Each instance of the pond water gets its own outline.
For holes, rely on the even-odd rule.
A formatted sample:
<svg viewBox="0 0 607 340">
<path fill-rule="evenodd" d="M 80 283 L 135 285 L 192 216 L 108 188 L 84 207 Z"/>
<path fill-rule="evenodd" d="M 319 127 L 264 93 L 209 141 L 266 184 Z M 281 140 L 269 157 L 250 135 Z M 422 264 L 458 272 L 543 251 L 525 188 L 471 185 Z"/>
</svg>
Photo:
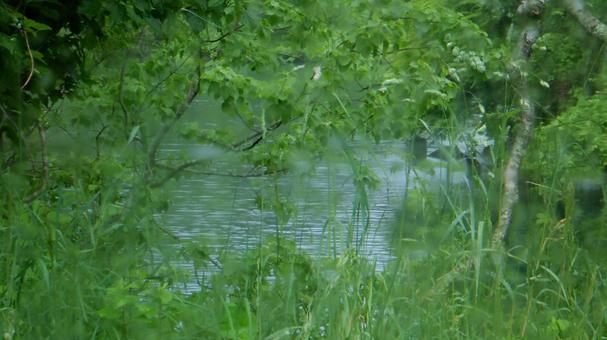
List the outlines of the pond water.
<svg viewBox="0 0 607 340">
<path fill-rule="evenodd" d="M 373 143 L 356 142 L 333 146 L 333 155 L 321 161 L 312 161 L 304 157 L 294 161 L 295 171 L 273 177 L 235 177 L 227 174 L 246 173 L 246 169 L 233 156 L 207 146 L 179 143 L 165 144 L 162 151 L 165 156 L 175 153 L 183 153 L 196 159 L 207 158 L 213 161 L 213 168 L 203 174 L 192 174 L 173 183 L 171 189 L 173 196 L 170 210 L 158 218 L 162 224 L 181 238 L 202 240 L 215 257 L 224 252 L 243 252 L 253 249 L 270 237 L 279 235 L 295 241 L 297 246 L 311 256 L 337 256 L 345 251 L 350 250 L 375 261 L 379 270 L 393 257 L 391 224 L 394 220 L 396 211 L 401 205 L 406 188 L 414 187 L 422 181 L 429 183 L 445 181 L 448 176 L 452 182 L 462 181 L 464 172 L 452 172 L 449 177 L 444 163 L 437 162 L 430 172 L 410 171 L 405 157 L 407 148 L 403 142 L 389 141 L 377 144 Z M 374 189 L 367 190 L 365 199 L 354 183 L 355 170 L 361 164 L 366 164 L 376 174 L 378 181 Z M 259 206 L 261 199 L 272 201 L 277 195 L 290 205 L 290 217 L 286 223 L 281 223 L 271 208 L 263 209 Z M 356 157 L 354 162 L 345 157 L 345 148 Z"/>
</svg>

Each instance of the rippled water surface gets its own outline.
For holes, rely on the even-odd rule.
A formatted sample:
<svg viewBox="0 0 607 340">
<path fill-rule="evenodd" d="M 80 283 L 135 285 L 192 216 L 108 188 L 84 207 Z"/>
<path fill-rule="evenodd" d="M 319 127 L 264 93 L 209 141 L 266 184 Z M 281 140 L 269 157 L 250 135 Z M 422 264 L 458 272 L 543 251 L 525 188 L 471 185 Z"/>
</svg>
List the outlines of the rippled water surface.
<svg viewBox="0 0 607 340">
<path fill-rule="evenodd" d="M 299 170 L 273 177 L 233 177 L 226 174 L 247 173 L 239 163 L 218 151 L 205 146 L 186 144 L 166 144 L 162 152 L 166 155 L 183 152 L 192 157 L 208 157 L 214 160 L 212 172 L 218 175 L 202 174 L 193 174 L 174 183 L 171 209 L 159 218 L 163 225 L 182 238 L 195 238 L 203 241 L 216 256 L 225 251 L 245 251 L 256 247 L 268 237 L 280 235 L 294 240 L 298 247 L 312 256 L 335 256 L 349 249 L 376 261 L 379 269 L 392 257 L 391 240 L 392 231 L 390 226 L 394 219 L 395 212 L 401 204 L 408 177 L 410 187 L 416 185 L 421 178 L 427 182 L 439 181 L 446 176 L 446 168 L 437 166 L 430 173 L 408 172 L 407 162 L 403 159 L 405 144 L 398 142 L 388 142 L 380 144 L 346 146 L 356 155 L 355 159 L 337 156 L 329 160 L 320 161 L 310 169 L 306 169 L 312 162 L 299 159 Z M 366 191 L 366 199 L 353 183 L 355 168 L 361 164 L 367 164 L 374 170 L 379 181 L 376 189 Z M 259 202 L 275 200 L 276 194 L 291 205 L 291 217 L 282 226 L 271 208 L 262 208 Z"/>
</svg>

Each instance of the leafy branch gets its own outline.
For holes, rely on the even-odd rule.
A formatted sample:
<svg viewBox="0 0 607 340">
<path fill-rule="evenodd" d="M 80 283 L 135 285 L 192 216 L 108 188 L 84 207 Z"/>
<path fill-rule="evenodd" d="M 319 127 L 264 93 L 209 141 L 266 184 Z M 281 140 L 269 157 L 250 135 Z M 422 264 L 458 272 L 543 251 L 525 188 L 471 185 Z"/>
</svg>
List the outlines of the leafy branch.
<svg viewBox="0 0 607 340">
<path fill-rule="evenodd" d="M 265 131 L 260 131 L 238 142 L 231 145 L 231 149 L 239 151 L 247 151 L 252 149 L 264 139 L 264 133 L 270 132 L 279 128 L 283 124 L 282 120 L 279 120 L 274 123 L 268 127 L 267 127 Z M 251 143 L 248 145 L 243 147 L 246 143 Z"/>
<path fill-rule="evenodd" d="M 251 178 L 267 176 L 267 175 L 285 172 L 286 170 L 281 170 L 273 172 L 252 172 L 244 174 L 240 174 L 236 173 L 228 172 L 223 173 L 207 171 L 194 171 L 189 169 L 199 165 L 203 165 L 209 161 L 207 160 L 196 160 L 194 161 L 186 162 L 177 167 L 172 167 L 160 164 L 157 166 L 171 171 L 160 180 L 152 183 L 149 185 L 153 188 L 157 188 L 162 186 L 167 183 L 171 179 L 188 170 L 192 173 L 199 175 L 212 176 L 226 177 L 239 178 Z"/>
</svg>

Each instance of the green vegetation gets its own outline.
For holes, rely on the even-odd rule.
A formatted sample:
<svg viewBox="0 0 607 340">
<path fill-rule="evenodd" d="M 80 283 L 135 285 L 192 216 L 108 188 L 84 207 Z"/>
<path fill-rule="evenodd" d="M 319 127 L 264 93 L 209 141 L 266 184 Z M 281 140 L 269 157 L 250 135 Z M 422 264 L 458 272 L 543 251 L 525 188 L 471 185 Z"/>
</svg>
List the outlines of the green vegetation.
<svg viewBox="0 0 607 340">
<path fill-rule="evenodd" d="M 603 338 L 607 332 L 607 208 L 607 111 L 605 54 L 607 3 L 600 0 L 461 0 L 361 1 L 273 0 L 195 0 L 37 1 L 11 0 L 0 3 L 0 334 L 6 339 L 191 339 L 544 338 Z M 384 267 L 358 253 L 351 239 L 345 251 L 312 258 L 282 234 L 297 208 L 275 184 L 286 173 L 312 174 L 318 162 L 340 155 L 350 167 L 356 192 L 351 217 L 369 226 L 370 195 L 380 181 L 368 160 L 347 144 L 358 139 L 405 142 L 407 187 L 392 226 L 394 258 Z M 191 174 L 271 178 L 253 199 L 260 210 L 271 210 L 277 219 L 277 235 L 245 254 L 236 251 L 213 254 L 203 239 L 186 238 L 161 224 L 156 216 L 171 208 L 171 183 Z M 210 156 L 160 152 L 171 139 L 212 146 L 243 166 L 227 167 Z M 465 171 L 465 181 L 428 181 L 416 174 L 434 170 L 425 156 L 431 152 L 443 159 L 450 172 Z M 335 211 L 327 217 L 326 230 L 336 230 Z"/>
</svg>

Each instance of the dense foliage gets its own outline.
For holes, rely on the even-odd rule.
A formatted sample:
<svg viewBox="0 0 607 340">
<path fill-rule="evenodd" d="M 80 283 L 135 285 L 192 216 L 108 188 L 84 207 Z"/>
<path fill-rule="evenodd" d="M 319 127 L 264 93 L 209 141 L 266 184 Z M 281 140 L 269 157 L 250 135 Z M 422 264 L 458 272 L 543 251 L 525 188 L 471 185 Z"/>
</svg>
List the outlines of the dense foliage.
<svg viewBox="0 0 607 340">
<path fill-rule="evenodd" d="M 606 332 L 604 241 L 607 214 L 604 210 L 607 158 L 604 43 L 591 34 L 557 1 L 548 3 L 541 18 L 518 15 L 518 6 L 545 1 L 435 0 L 383 1 L 249 0 L 117 1 L 7 1 L 0 4 L 0 327 L 5 338 L 285 338 L 568 337 L 584 335 L 595 338 Z M 171 204 L 166 185 L 192 171 L 213 175 L 277 177 L 288 171 L 312 172 L 316 161 L 327 156 L 328 145 L 337 143 L 351 164 L 358 193 L 354 208 L 364 210 L 367 195 L 378 179 L 346 143 L 357 138 L 407 141 L 411 147 L 404 155 L 419 172 L 426 166 L 414 146 L 420 139 L 427 143 L 450 141 L 440 151 L 446 159 L 465 158 L 468 164 L 468 184 L 430 192 L 423 185 L 405 193 L 394 230 L 394 246 L 404 251 L 381 273 L 367 260 L 349 251 L 334 259 L 312 259 L 287 240 L 274 239 L 244 256 L 225 254 L 219 262 L 209 255 L 201 240 L 181 240 L 153 217 Z M 523 163 L 520 200 L 513 217 L 504 260 L 499 260 L 489 242 L 504 186 L 501 176 L 519 125 L 524 90 L 537 108 L 536 132 Z M 247 172 L 222 168 L 209 157 L 194 158 L 184 153 L 162 154 L 161 145 L 174 138 L 217 147 L 247 165 Z M 529 20 L 540 20 L 541 33 L 527 62 L 516 55 L 520 31 Z M 285 226 L 294 209 L 277 189 L 256 198 L 261 208 L 272 209 Z M 197 278 L 174 263 L 182 260 L 216 273 L 197 292 L 188 295 L 179 288 Z M 607 19 L 607 4 L 594 0 L 585 5 L 597 17 Z M 528 89 L 516 82 L 523 73 Z M 296 161 L 299 156 L 311 163 L 304 167 Z M 588 178 L 595 196 L 588 195 Z"/>
</svg>

